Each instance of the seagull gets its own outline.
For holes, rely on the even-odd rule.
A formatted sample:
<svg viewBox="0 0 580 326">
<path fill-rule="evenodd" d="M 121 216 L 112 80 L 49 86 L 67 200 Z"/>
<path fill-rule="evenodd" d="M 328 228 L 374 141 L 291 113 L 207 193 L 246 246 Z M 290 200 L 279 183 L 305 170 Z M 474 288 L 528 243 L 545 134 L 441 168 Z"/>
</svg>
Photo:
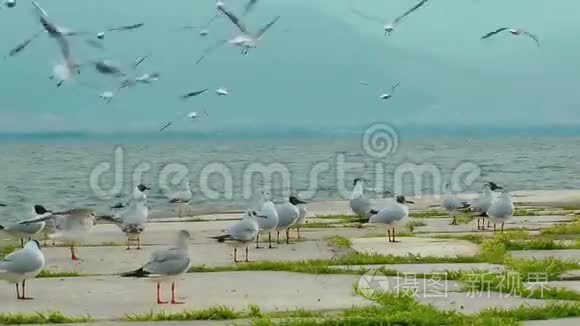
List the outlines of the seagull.
<svg viewBox="0 0 580 326">
<path fill-rule="evenodd" d="M 108 60 L 100 60 L 102 61 L 98 61 L 94 62 L 94 66 L 97 72 L 98 72 L 105 75 L 110 75 L 118 77 L 123 76 L 125 76 L 125 74 L 122 70 L 120 66 Z"/>
<path fill-rule="evenodd" d="M 459 200 L 450 190 L 450 185 L 446 184 L 445 188 L 446 190 L 446 194 L 442 203 L 443 208 L 447 211 L 452 219 L 451 225 L 457 225 L 457 215 L 466 209 L 471 205 L 467 202 Z"/>
<path fill-rule="evenodd" d="M 242 262 L 237 259 L 237 250 L 241 247 L 245 247 L 245 262 L 249 262 L 249 250 L 248 245 L 254 241 L 257 237 L 259 232 L 259 225 L 256 219 L 267 219 L 267 216 L 259 216 L 257 212 L 256 212 L 250 210 L 244 213 L 242 221 L 230 227 L 225 235 L 210 237 L 221 243 L 226 243 L 233 247 L 233 259 L 234 263 Z"/>
<path fill-rule="evenodd" d="M 477 219 L 478 224 L 477 226 L 478 230 L 485 230 L 485 217 L 488 217 L 487 212 L 491 206 L 494 200 L 493 190 L 502 189 L 503 188 L 490 181 L 483 185 L 483 191 L 476 200 L 470 203 L 470 209 L 480 214 L 478 220 Z"/>
<path fill-rule="evenodd" d="M 528 37 L 535 41 L 538 47 L 541 45 L 537 36 L 526 31 L 522 29 L 511 28 L 507 27 L 503 27 L 488 33 L 482 36 L 481 39 L 486 39 L 491 37 L 504 31 L 509 31 L 512 35 L 517 36 L 523 35 Z"/>
<path fill-rule="evenodd" d="M 136 270 L 126 273 L 121 274 L 122 277 L 150 278 L 157 283 L 157 304 L 166 304 L 169 302 L 162 301 L 160 295 L 161 283 L 171 282 L 172 295 L 171 304 L 183 304 L 176 300 L 176 292 L 175 279 L 188 271 L 191 264 L 191 260 L 189 256 L 189 246 L 188 241 L 192 239 L 188 231 L 182 230 L 179 233 L 176 245 L 174 248 L 154 252 L 148 262 L 142 267 Z"/>
<path fill-rule="evenodd" d="M 67 67 L 66 63 L 58 63 L 53 66 L 52 71 L 52 75 L 48 78 L 56 81 L 56 84 L 57 88 L 61 87 L 64 83 L 72 79 L 71 70 Z"/>
<path fill-rule="evenodd" d="M 97 39 L 102 40 L 105 38 L 105 37 L 106 32 L 112 32 L 128 31 L 140 28 L 144 26 L 144 23 L 138 23 L 136 24 L 128 25 L 110 28 L 108 29 L 104 32 L 100 32 L 96 34 Z"/>
<path fill-rule="evenodd" d="M 16 0 L 5 0 L 3 3 L 5 7 L 10 8 L 14 8 L 16 5 Z"/>
<path fill-rule="evenodd" d="M 271 238 L 271 233 L 277 228 L 279 221 L 279 217 L 276 208 L 274 204 L 271 200 L 265 200 L 263 192 L 257 205 L 259 210 L 258 215 L 266 217 L 257 220 L 259 227 L 259 233 L 256 237 L 256 249 L 262 249 L 259 245 L 259 234 L 263 234 L 268 233 L 268 237 L 269 249 L 273 249 Z"/>
<path fill-rule="evenodd" d="M 91 230 L 95 222 L 96 214 L 93 209 L 86 208 L 72 209 L 67 211 L 57 212 L 50 211 L 40 205 L 35 205 L 35 210 L 39 217 L 20 222 L 20 224 L 28 224 L 42 222 L 50 220 L 55 220 L 57 223 L 57 233 L 50 236 L 53 238 L 59 238 L 70 244 L 71 260 L 79 260 L 75 253 L 74 246 L 83 240 Z"/>
<path fill-rule="evenodd" d="M 192 97 L 195 97 L 204 93 L 209 90 L 207 88 L 199 90 L 190 92 L 189 92 L 181 96 L 182 99 L 184 100 L 188 99 Z"/>
<path fill-rule="evenodd" d="M 40 247 L 38 240 L 31 240 L 23 248 L 8 255 L 4 259 L 0 260 L 0 279 L 6 280 L 7 282 L 16 284 L 17 300 L 31 300 L 34 298 L 26 297 L 26 280 L 35 278 L 43 270 L 45 263 L 45 259 Z M 20 282 L 22 282 L 22 295 L 20 292 Z"/>
<path fill-rule="evenodd" d="M 391 87 L 391 93 L 386 93 L 381 95 L 380 98 L 384 100 L 386 100 L 392 98 L 393 95 L 396 88 L 400 86 L 400 84 L 396 84 Z"/>
<path fill-rule="evenodd" d="M 160 74 L 158 73 L 147 73 L 135 78 L 135 82 L 138 83 L 146 84 L 150 84 L 154 82 L 159 80 L 160 76 Z"/>
<path fill-rule="evenodd" d="M 184 118 L 195 121 L 201 117 L 201 114 L 195 111 L 191 112 L 190 112 L 184 115 Z M 172 125 L 173 125 L 175 121 L 171 121 L 167 123 L 160 129 L 160 132 L 162 132 L 168 128 Z M 203 110 L 203 114 L 206 116 L 208 116 L 206 110 Z"/>
<path fill-rule="evenodd" d="M 364 196 L 364 179 L 360 178 L 356 178 L 353 182 L 354 188 L 351 194 L 350 201 L 350 206 L 352 211 L 358 216 L 363 218 L 367 218 L 371 215 L 378 213 L 378 211 L 372 209 L 370 200 Z"/>
<path fill-rule="evenodd" d="M 227 43 L 242 48 L 241 54 L 247 54 L 250 48 L 256 48 L 263 36 L 278 20 L 280 16 L 275 17 L 275 18 L 259 30 L 255 34 L 251 34 L 246 28 L 239 18 L 226 8 L 224 2 L 218 2 L 216 5 L 218 10 L 229 18 L 232 23 L 237 26 L 241 33 L 232 39 L 219 41 L 213 46 L 207 49 L 196 62 L 196 64 L 200 63 L 207 55 Z"/>
<path fill-rule="evenodd" d="M 64 66 L 69 72 L 69 77 L 73 71 L 78 71 L 79 66 L 72 57 L 70 46 L 66 37 L 68 35 L 74 35 L 74 32 L 69 32 L 59 27 L 49 20 L 48 16 L 46 12 L 36 1 L 32 1 L 32 3 L 35 7 L 37 11 L 39 18 L 40 22 L 44 28 L 51 38 L 55 39 L 61 51 L 62 56 L 64 61 Z"/>
<path fill-rule="evenodd" d="M 127 250 L 131 250 L 131 244 L 137 241 L 137 250 L 141 250 L 141 233 L 144 232 L 148 219 L 147 197 L 145 191 L 152 189 L 144 185 L 140 184 L 135 188 L 132 200 L 126 209 L 117 216 L 101 216 L 100 219 L 101 219 L 115 223 L 127 236 Z"/>
<path fill-rule="evenodd" d="M 185 183 L 186 188 L 185 192 L 177 193 L 173 194 L 171 200 L 170 198 L 169 203 L 173 204 L 177 204 L 177 209 L 178 217 L 183 217 L 184 210 L 186 212 L 187 212 L 187 208 L 190 203 L 192 199 L 192 193 L 190 187 L 190 183 L 192 182 L 188 179 Z"/>
<path fill-rule="evenodd" d="M 299 200 L 296 196 L 290 196 L 286 202 L 274 205 L 279 218 L 278 224 L 276 228 L 277 234 L 277 244 L 280 244 L 279 239 L 281 231 L 285 231 L 286 235 L 286 244 L 290 244 L 289 237 L 289 231 L 292 226 L 297 222 L 300 215 L 300 211 L 298 205 L 303 204 L 307 202 Z"/>
<path fill-rule="evenodd" d="M 370 85 L 369 84 L 368 82 L 364 81 L 359 81 L 360 84 L 366 86 Z"/>
<path fill-rule="evenodd" d="M 398 17 L 393 20 L 392 22 L 384 24 L 384 30 L 385 36 L 389 36 L 394 30 L 397 25 L 401 23 L 403 19 L 409 15 L 425 5 L 429 0 L 421 0 L 408 10 Z M 364 19 L 374 21 L 382 24 L 384 23 L 384 19 L 374 16 L 370 15 L 359 10 L 351 6 L 351 11 L 358 16 Z"/>
<path fill-rule="evenodd" d="M 220 88 L 216 90 L 216 94 L 219 96 L 228 96 L 229 94 L 229 92 L 224 88 Z"/>
<path fill-rule="evenodd" d="M 19 54 L 25 49 L 37 38 L 45 32 L 46 31 L 42 30 L 38 32 L 37 32 L 30 37 L 18 44 L 8 52 L 8 57 L 13 57 Z"/>
<path fill-rule="evenodd" d="M 305 204 L 302 204 L 298 205 L 299 212 L 299 216 L 298 219 L 294 225 L 296 226 L 297 232 L 297 239 L 301 239 L 300 232 L 300 226 L 304 224 L 306 221 L 306 219 L 308 212 L 305 206 Z"/>
<path fill-rule="evenodd" d="M 501 231 L 504 232 L 504 222 L 513 217 L 514 211 L 514 206 L 512 201 L 511 196 L 508 191 L 503 191 L 497 200 L 496 199 L 488 210 L 487 214 L 494 225 L 494 231 L 496 231 L 496 224 L 501 222 Z"/>
<path fill-rule="evenodd" d="M 405 200 L 405 196 L 399 195 L 394 198 L 390 198 L 387 202 L 387 206 L 382 209 L 377 213 L 371 216 L 369 220 L 370 223 L 385 224 L 387 225 L 387 230 L 388 242 L 399 242 L 395 240 L 395 227 L 401 225 L 407 221 L 409 214 L 409 209 L 405 204 L 414 202 Z M 392 240 L 391 237 L 391 228 L 392 230 Z"/>
<path fill-rule="evenodd" d="M 105 102 L 110 103 L 115 95 L 114 92 L 110 91 L 106 91 L 99 94 L 99 98 L 103 99 Z"/>
<path fill-rule="evenodd" d="M 0 230 L 6 233 L 15 238 L 20 239 L 21 247 L 24 247 L 24 240 L 26 237 L 29 241 L 34 236 L 42 232 L 47 223 L 44 222 L 38 222 L 40 223 L 22 224 L 18 223 L 4 226 L 0 224 Z"/>
</svg>

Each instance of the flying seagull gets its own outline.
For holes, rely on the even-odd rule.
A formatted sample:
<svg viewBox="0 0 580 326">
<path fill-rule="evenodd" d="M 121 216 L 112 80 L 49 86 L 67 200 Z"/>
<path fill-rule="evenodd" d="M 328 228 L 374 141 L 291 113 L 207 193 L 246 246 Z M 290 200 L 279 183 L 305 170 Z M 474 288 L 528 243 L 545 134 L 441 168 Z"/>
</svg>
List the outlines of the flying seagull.
<svg viewBox="0 0 580 326">
<path fill-rule="evenodd" d="M 216 90 L 216 94 L 219 96 L 228 96 L 229 94 L 228 90 L 227 90 L 224 88 L 220 88 Z"/>
<path fill-rule="evenodd" d="M 196 64 L 200 63 L 207 55 L 227 43 L 229 43 L 235 46 L 242 48 L 241 54 L 247 54 L 250 48 L 256 48 L 258 43 L 266 32 L 279 20 L 280 16 L 275 17 L 275 18 L 259 30 L 254 34 L 250 33 L 245 26 L 237 16 L 227 9 L 223 3 L 217 3 L 217 9 L 229 18 L 232 23 L 239 29 L 241 33 L 232 39 L 219 41 L 213 46 L 207 49 L 196 62 Z"/>
<path fill-rule="evenodd" d="M 114 32 L 127 31 L 136 29 L 140 28 L 144 26 L 144 23 L 136 23 L 138 24 L 127 25 L 109 28 L 105 31 L 108 32 Z M 99 40 L 103 40 L 105 37 L 105 32 L 100 32 L 96 35 Z"/>
<path fill-rule="evenodd" d="M 200 95 L 208 91 L 208 88 L 205 88 L 205 89 L 189 92 L 181 96 L 181 98 L 185 100 L 190 98 L 193 97 Z"/>
<path fill-rule="evenodd" d="M 185 115 L 184 118 L 188 118 L 188 119 L 193 121 L 199 119 L 201 116 L 201 114 L 195 111 L 191 112 L 190 112 Z M 168 128 L 172 125 L 173 125 L 175 121 L 170 121 L 160 129 L 160 132 L 162 132 Z M 204 116 L 208 116 L 206 110 L 203 110 L 203 112 Z"/>
<path fill-rule="evenodd" d="M 399 82 L 391 87 L 391 92 L 389 93 L 382 94 L 380 97 L 381 99 L 386 100 L 392 98 L 394 92 L 396 88 L 400 86 Z"/>
<path fill-rule="evenodd" d="M 16 0 L 5 0 L 3 3 L 4 6 L 8 8 L 14 8 L 16 5 Z"/>
<path fill-rule="evenodd" d="M 45 31 L 41 30 L 25 40 L 18 44 L 13 48 L 9 51 L 8 56 L 12 57 L 17 55 L 19 54 L 25 49 L 37 38 Z"/>
<path fill-rule="evenodd" d="M 512 35 L 517 36 L 523 35 L 528 37 L 532 39 L 532 40 L 536 42 L 537 46 L 541 46 L 539 40 L 537 36 L 526 31 L 522 29 L 511 28 L 507 27 L 503 27 L 488 33 L 482 36 L 481 39 L 486 39 L 505 31 L 509 31 Z"/>
<path fill-rule="evenodd" d="M 412 7 L 406 11 L 401 15 L 394 19 L 392 22 L 384 24 L 384 28 L 385 36 L 389 36 L 394 30 L 396 25 L 401 24 L 402 20 L 417 10 L 425 5 L 429 0 L 421 0 Z M 384 19 L 374 16 L 370 15 L 359 10 L 351 6 L 351 11 L 358 16 L 364 19 L 374 21 L 382 24 L 384 23 Z"/>
</svg>

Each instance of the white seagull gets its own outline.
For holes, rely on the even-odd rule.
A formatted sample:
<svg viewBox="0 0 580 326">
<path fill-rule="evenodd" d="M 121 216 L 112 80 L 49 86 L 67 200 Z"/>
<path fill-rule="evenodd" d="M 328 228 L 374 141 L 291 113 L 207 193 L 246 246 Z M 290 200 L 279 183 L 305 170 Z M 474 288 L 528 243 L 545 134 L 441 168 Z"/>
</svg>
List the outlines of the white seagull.
<svg viewBox="0 0 580 326">
<path fill-rule="evenodd" d="M 414 203 L 414 202 L 406 200 L 404 196 L 399 195 L 394 198 L 390 198 L 387 202 L 387 206 L 382 209 L 377 213 L 371 216 L 369 220 L 370 223 L 383 224 L 387 225 L 387 230 L 388 242 L 398 242 L 395 238 L 395 227 L 397 227 L 406 224 L 409 216 L 409 210 L 406 204 L 409 203 Z M 392 230 L 392 240 L 391 237 L 391 228 Z"/>
<path fill-rule="evenodd" d="M 452 219 L 451 225 L 457 225 L 457 216 L 471 205 L 468 202 L 462 201 L 451 191 L 449 184 L 446 184 L 445 189 L 446 192 L 442 203 L 442 207 L 447 211 L 449 215 Z"/>
<path fill-rule="evenodd" d="M 227 89 L 223 88 L 219 88 L 216 90 L 216 94 L 219 96 L 225 96 L 229 95 L 229 93 Z"/>
<path fill-rule="evenodd" d="M 297 222 L 300 216 L 300 211 L 298 205 L 305 204 L 307 203 L 299 199 L 295 196 L 290 196 L 286 202 L 277 204 L 275 206 L 276 211 L 279 218 L 278 224 L 276 228 L 277 234 L 276 242 L 280 245 L 279 239 L 281 231 L 284 231 L 286 235 L 286 244 L 290 244 L 289 237 L 289 231 L 292 226 Z"/>
<path fill-rule="evenodd" d="M 258 215 L 266 217 L 257 219 L 259 227 L 259 233 L 256 237 L 256 248 L 260 250 L 259 241 L 259 234 L 263 234 L 268 233 L 268 241 L 269 245 L 268 248 L 270 249 L 274 248 L 272 245 L 271 233 L 275 230 L 278 225 L 279 221 L 279 217 L 276 208 L 274 204 L 271 200 L 265 200 L 263 192 L 258 199 L 257 207 Z"/>
<path fill-rule="evenodd" d="M 521 35 L 526 36 L 533 40 L 537 45 L 539 48 L 540 44 L 539 40 L 537 36 L 526 31 L 527 30 L 512 28 L 507 27 L 503 27 L 488 33 L 482 36 L 481 39 L 486 39 L 505 31 L 507 31 L 513 35 L 514 36 L 519 36 Z"/>
<path fill-rule="evenodd" d="M 149 211 L 147 205 L 147 198 L 145 191 L 152 189 L 142 184 L 136 187 L 133 193 L 133 197 L 128 206 L 119 215 L 110 217 L 108 216 L 101 216 L 99 219 L 107 220 L 116 224 L 127 236 L 127 250 L 131 250 L 131 244 L 137 242 L 137 250 L 141 249 L 141 233 L 143 233 L 148 222 L 148 215 Z"/>
<path fill-rule="evenodd" d="M 36 235 L 42 232 L 46 225 L 46 222 L 40 222 L 36 223 L 26 224 L 21 224 L 17 223 L 8 225 L 0 225 L 0 230 L 15 238 L 20 239 L 21 247 L 24 247 L 24 241 L 25 239 L 29 240 Z"/>
<path fill-rule="evenodd" d="M 237 252 L 238 248 L 245 247 L 245 262 L 249 262 L 249 244 L 253 242 L 257 237 L 259 232 L 259 225 L 256 219 L 267 219 L 267 216 L 260 216 L 257 212 L 249 210 L 243 216 L 242 221 L 231 226 L 224 235 L 216 236 L 211 238 L 216 240 L 221 243 L 225 243 L 233 247 L 233 259 L 234 263 L 242 262 L 237 259 Z"/>
<path fill-rule="evenodd" d="M 385 93 L 380 96 L 381 99 L 386 100 L 391 99 L 393 95 L 396 88 L 400 86 L 399 82 L 398 84 L 393 85 L 391 88 L 391 92 L 389 93 Z"/>
<path fill-rule="evenodd" d="M 51 220 L 55 220 L 58 224 L 57 232 L 49 237 L 56 239 L 61 239 L 70 244 L 71 260 L 79 260 L 75 253 L 74 246 L 77 244 L 81 243 L 90 232 L 95 222 L 96 214 L 93 209 L 86 208 L 72 209 L 67 211 L 57 212 L 50 211 L 40 205 L 35 205 L 35 212 L 41 216 L 25 221 L 19 223 L 24 224 L 28 224 L 41 222 Z"/>
<path fill-rule="evenodd" d="M 45 259 L 40 247 L 38 240 L 31 240 L 23 248 L 8 255 L 1 260 L 0 261 L 0 279 L 6 280 L 7 282 L 16 284 L 17 300 L 31 300 L 32 298 L 26 296 L 26 292 L 25 288 L 26 284 L 26 280 L 35 278 L 43 270 L 45 263 Z M 20 292 L 20 282 L 22 282 L 22 295 Z"/>
<path fill-rule="evenodd" d="M 494 226 L 494 231 L 496 231 L 496 224 L 501 222 L 501 231 L 504 232 L 504 223 L 513 216 L 514 212 L 514 206 L 512 201 L 511 196 L 508 191 L 503 191 L 499 197 L 493 203 L 487 212 L 489 219 L 493 222 Z"/>
<path fill-rule="evenodd" d="M 491 206 L 494 200 L 494 195 L 493 191 L 499 189 L 504 189 L 492 182 L 488 182 L 483 185 L 483 191 L 476 200 L 470 203 L 470 209 L 475 212 L 479 214 L 477 221 L 477 226 L 478 230 L 485 230 L 485 218 L 488 217 L 487 212 Z"/>
<path fill-rule="evenodd" d="M 386 23 L 383 25 L 385 36 L 389 36 L 394 30 L 396 26 L 400 24 L 403 20 L 405 18 L 426 4 L 430 0 L 421 0 L 412 7 L 406 11 L 401 15 L 393 20 L 392 22 Z M 377 22 L 382 24 L 384 23 L 384 19 L 374 16 L 370 15 L 359 10 L 351 6 L 351 11 L 358 16 L 365 19 Z"/>
<path fill-rule="evenodd" d="M 349 204 L 352 211 L 358 216 L 364 218 L 368 218 L 370 215 L 378 213 L 378 211 L 372 209 L 370 200 L 364 196 L 364 182 L 365 180 L 361 178 L 358 178 L 353 181 L 354 188 L 351 194 L 350 200 Z"/>
<path fill-rule="evenodd" d="M 187 178 L 185 185 L 186 190 L 183 192 L 173 194 L 170 198 L 169 203 L 177 205 L 177 211 L 178 217 L 183 217 L 183 213 L 188 213 L 188 208 L 192 198 L 192 192 L 190 186 L 191 181 Z"/>
<path fill-rule="evenodd" d="M 256 48 L 259 42 L 267 31 L 277 22 L 280 16 L 275 17 L 275 18 L 259 30 L 254 34 L 250 33 L 240 19 L 227 9 L 223 2 L 219 2 L 215 5 L 219 11 L 229 18 L 232 23 L 239 29 L 241 33 L 232 39 L 228 40 L 222 40 L 218 42 L 213 46 L 205 50 L 201 57 L 196 62 L 196 64 L 200 62 L 210 53 L 227 43 L 229 43 L 234 46 L 241 47 L 242 49 L 241 54 L 247 54 L 249 49 Z"/>
<path fill-rule="evenodd" d="M 301 225 L 305 224 L 308 213 L 306 206 L 306 204 L 302 204 L 298 205 L 299 212 L 299 216 L 298 219 L 294 225 L 296 226 L 297 232 L 297 239 L 301 239 L 300 230 Z"/>
<path fill-rule="evenodd" d="M 148 262 L 142 267 L 136 270 L 126 273 L 120 274 L 123 277 L 150 278 L 157 283 L 157 304 L 164 304 L 169 303 L 161 300 L 160 292 L 161 288 L 161 283 L 171 282 L 172 295 L 171 304 L 179 304 L 184 303 L 176 301 L 176 292 L 175 279 L 188 271 L 191 264 L 191 260 L 189 254 L 189 245 L 188 241 L 191 239 L 190 235 L 187 231 L 183 230 L 179 232 L 176 247 L 169 249 L 154 252 Z"/>
</svg>

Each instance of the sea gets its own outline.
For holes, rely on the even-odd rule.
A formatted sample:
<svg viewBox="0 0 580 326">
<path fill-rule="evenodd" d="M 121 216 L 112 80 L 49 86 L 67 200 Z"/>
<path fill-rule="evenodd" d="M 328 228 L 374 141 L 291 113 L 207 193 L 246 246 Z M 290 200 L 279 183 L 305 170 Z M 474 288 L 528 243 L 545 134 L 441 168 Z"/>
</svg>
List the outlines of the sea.
<svg viewBox="0 0 580 326">
<path fill-rule="evenodd" d="M 198 213 L 211 212 L 241 211 L 251 207 L 257 193 L 264 192 L 275 201 L 282 201 L 291 193 L 296 193 L 308 201 L 347 200 L 355 178 L 365 178 L 368 197 L 381 197 L 396 192 L 410 196 L 442 193 L 448 183 L 455 192 L 478 192 L 485 181 L 491 180 L 511 190 L 539 190 L 578 189 L 580 172 L 580 136 L 569 135 L 552 137 L 523 135 L 473 136 L 438 135 L 391 138 L 382 142 L 354 134 L 340 135 L 286 135 L 256 135 L 249 137 L 197 137 L 188 135 L 160 138 L 148 137 L 79 137 L 72 135 L 57 137 L 32 137 L 26 136 L 0 137 L 0 224 L 34 217 L 32 206 L 39 203 L 50 209 L 65 209 L 77 207 L 93 207 L 100 213 L 110 213 L 112 205 L 128 202 L 135 186 L 141 183 L 152 187 L 147 201 L 153 218 L 174 216 L 175 206 L 168 201 L 184 192 L 186 180 L 190 180 L 192 196 L 191 210 Z"/>
</svg>

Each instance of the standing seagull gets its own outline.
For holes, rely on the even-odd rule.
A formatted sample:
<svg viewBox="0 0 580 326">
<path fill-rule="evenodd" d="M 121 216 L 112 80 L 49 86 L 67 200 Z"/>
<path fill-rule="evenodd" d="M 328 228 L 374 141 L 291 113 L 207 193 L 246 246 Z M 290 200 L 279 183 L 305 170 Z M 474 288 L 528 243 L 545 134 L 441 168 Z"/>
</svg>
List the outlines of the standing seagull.
<svg viewBox="0 0 580 326">
<path fill-rule="evenodd" d="M 278 20 L 280 16 L 275 17 L 274 19 L 259 30 L 255 34 L 251 34 L 237 16 L 236 16 L 226 8 L 224 2 L 218 2 L 216 6 L 218 10 L 228 17 L 233 24 L 237 26 L 241 33 L 237 36 L 230 40 L 222 40 L 218 42 L 212 47 L 208 48 L 196 62 L 197 63 L 201 62 L 208 54 L 227 43 L 229 43 L 235 46 L 242 48 L 241 54 L 247 54 L 250 48 L 256 48 L 263 36 Z"/>
<path fill-rule="evenodd" d="M 503 27 L 488 33 L 482 36 L 481 39 L 486 39 L 498 34 L 504 31 L 509 31 L 512 35 L 517 36 L 523 35 L 528 37 L 532 39 L 536 43 L 539 48 L 540 44 L 539 40 L 537 36 L 526 31 L 527 30 L 512 28 L 507 27 Z"/>
<path fill-rule="evenodd" d="M 172 197 L 169 201 L 169 203 L 177 205 L 177 209 L 178 217 L 183 217 L 183 213 L 188 213 L 188 208 L 192 198 L 192 193 L 190 187 L 191 180 L 186 180 L 185 184 L 186 190 L 185 192 L 173 194 Z"/>
<path fill-rule="evenodd" d="M 469 208 L 479 214 L 477 221 L 477 226 L 478 230 L 485 230 L 485 218 L 488 217 L 487 212 L 491 206 L 494 200 L 494 195 L 493 191 L 504 189 L 493 182 L 489 181 L 483 185 L 483 191 L 475 201 L 471 202 Z"/>
<path fill-rule="evenodd" d="M 398 17 L 393 20 L 392 22 L 384 24 L 384 28 L 385 36 L 389 36 L 394 30 L 396 25 L 400 24 L 404 18 L 405 18 L 409 15 L 423 6 L 429 1 L 427 0 L 422 0 L 417 3 L 411 8 Z M 383 24 L 384 19 L 374 16 L 365 13 L 355 8 L 351 7 L 351 11 L 355 14 L 364 19 L 371 20 Z"/>
<path fill-rule="evenodd" d="M 127 250 L 131 250 L 131 244 L 137 241 L 137 250 L 141 249 L 141 233 L 143 232 L 148 221 L 148 215 L 147 198 L 145 191 L 152 189 L 144 185 L 138 185 L 134 191 L 133 199 L 126 209 L 117 216 L 110 217 L 102 216 L 101 219 L 113 222 L 127 235 Z"/>
<path fill-rule="evenodd" d="M 408 218 L 409 214 L 409 209 L 405 204 L 414 202 L 406 200 L 404 196 L 397 196 L 393 199 L 389 199 L 386 207 L 382 209 L 377 213 L 371 216 L 369 220 L 370 223 L 384 224 L 387 225 L 387 230 L 388 242 L 398 242 L 395 238 L 395 227 L 399 226 L 404 224 Z M 391 228 L 392 230 L 392 240 L 391 237 Z"/>
<path fill-rule="evenodd" d="M 32 237 L 42 232 L 46 225 L 46 222 L 37 222 L 39 223 L 23 224 L 18 224 L 20 223 L 9 225 L 5 225 L 7 226 L 0 225 L 0 230 L 6 233 L 15 238 L 20 239 L 22 249 L 24 246 L 24 240 L 26 239 L 31 240 L 31 236 Z"/>
<path fill-rule="evenodd" d="M 161 283 L 171 282 L 172 297 L 171 304 L 179 304 L 184 303 L 176 301 L 176 292 L 175 279 L 181 275 L 187 272 L 191 264 L 191 260 L 189 256 L 189 246 L 188 242 L 191 238 L 187 231 L 183 230 L 179 232 L 176 247 L 169 249 L 154 252 L 149 261 L 142 267 L 131 272 L 121 274 L 122 277 L 150 278 L 157 283 L 157 304 L 166 304 L 169 302 L 162 301 L 160 295 Z"/>
<path fill-rule="evenodd" d="M 280 244 L 279 239 L 281 231 L 285 231 L 286 235 L 286 244 L 290 244 L 289 239 L 289 231 L 292 226 L 297 222 L 300 216 L 300 211 L 298 205 L 305 204 L 307 202 L 299 200 L 296 196 L 290 196 L 287 202 L 274 205 L 279 219 L 278 224 L 276 228 L 277 234 L 277 243 Z"/>
<path fill-rule="evenodd" d="M 35 209 L 36 213 L 41 216 L 25 221 L 19 223 L 24 224 L 28 224 L 41 222 L 50 220 L 54 220 L 58 222 L 58 226 L 57 233 L 51 235 L 52 238 L 57 238 L 62 239 L 70 244 L 71 260 L 79 260 L 75 253 L 74 246 L 82 242 L 91 230 L 95 222 L 96 214 L 94 210 L 86 208 L 73 209 L 61 212 L 53 212 L 48 210 L 42 206 L 36 204 Z"/>
<path fill-rule="evenodd" d="M 8 255 L 1 260 L 0 261 L 0 279 L 16 284 L 17 300 L 31 300 L 32 298 L 26 296 L 25 290 L 26 280 L 35 278 L 43 270 L 45 263 L 45 259 L 40 247 L 38 240 L 31 240 L 23 248 Z M 22 294 L 20 294 L 19 283 L 22 282 Z"/>
<path fill-rule="evenodd" d="M 296 226 L 297 232 L 297 239 L 301 239 L 300 230 L 301 225 L 303 225 L 306 221 L 306 219 L 308 212 L 305 204 L 301 204 L 299 205 L 298 206 L 299 211 L 299 215 L 298 219 L 294 225 Z"/>
<path fill-rule="evenodd" d="M 354 188 L 350 198 L 350 202 L 349 203 L 352 211 L 359 217 L 367 220 L 370 215 L 378 213 L 378 211 L 371 209 L 371 203 L 369 199 L 364 196 L 364 182 L 365 180 L 361 178 L 358 178 L 353 181 Z"/>
<path fill-rule="evenodd" d="M 268 237 L 269 249 L 273 249 L 272 243 L 271 234 L 277 227 L 279 222 L 279 217 L 276 208 L 274 204 L 271 200 L 266 200 L 263 193 L 261 193 L 257 205 L 258 211 L 258 215 L 266 217 L 257 220 L 259 227 L 259 233 L 256 237 L 256 248 L 259 249 L 263 248 L 259 246 L 259 234 L 263 234 L 268 233 Z"/>
<path fill-rule="evenodd" d="M 452 219 L 451 225 L 457 225 L 457 215 L 458 215 L 470 206 L 468 202 L 462 201 L 460 200 L 451 192 L 449 183 L 445 185 L 446 193 L 444 199 L 442 203 L 443 208 L 446 210 Z"/>
<path fill-rule="evenodd" d="M 393 95 L 396 88 L 400 86 L 399 82 L 398 84 L 393 85 L 391 88 L 391 92 L 389 93 L 385 93 L 380 96 L 381 99 L 386 100 L 392 98 Z"/>
<path fill-rule="evenodd" d="M 221 243 L 226 243 L 233 247 L 233 259 L 234 263 L 242 262 L 237 259 L 237 252 L 238 248 L 245 247 L 245 262 L 249 262 L 249 250 L 248 245 L 254 241 L 257 237 L 259 232 L 259 225 L 256 219 L 261 218 L 265 219 L 269 217 L 265 216 L 259 216 L 256 212 L 249 210 L 244 215 L 242 221 L 230 227 L 225 235 L 210 237 Z"/>
<path fill-rule="evenodd" d="M 512 201 L 511 196 L 508 191 L 503 191 L 499 197 L 499 198 L 495 200 L 487 212 L 487 214 L 494 225 L 494 231 L 496 231 L 496 224 L 501 222 L 501 231 L 504 232 L 504 222 L 513 217 L 514 211 L 514 206 Z"/>
</svg>

